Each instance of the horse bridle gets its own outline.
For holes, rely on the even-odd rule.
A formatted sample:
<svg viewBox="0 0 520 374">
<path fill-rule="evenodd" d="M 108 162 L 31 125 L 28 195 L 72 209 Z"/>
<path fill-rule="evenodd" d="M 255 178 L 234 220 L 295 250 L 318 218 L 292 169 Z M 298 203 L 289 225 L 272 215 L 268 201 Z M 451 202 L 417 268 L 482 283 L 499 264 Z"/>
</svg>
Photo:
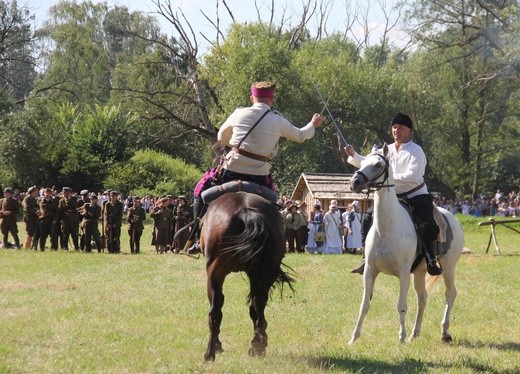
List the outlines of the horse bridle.
<svg viewBox="0 0 520 374">
<path fill-rule="evenodd" d="M 377 191 L 384 187 L 394 187 L 394 184 L 384 184 L 387 182 L 389 175 L 389 162 L 387 158 L 381 154 L 377 153 L 376 155 L 380 157 L 384 161 L 385 165 L 383 169 L 380 174 L 379 174 L 371 180 L 367 176 L 367 175 L 358 169 L 354 174 L 354 176 L 358 175 L 364 180 L 367 190 L 367 194 L 372 192 Z M 384 175 L 383 181 L 378 182 L 372 182 L 377 179 Z"/>
</svg>

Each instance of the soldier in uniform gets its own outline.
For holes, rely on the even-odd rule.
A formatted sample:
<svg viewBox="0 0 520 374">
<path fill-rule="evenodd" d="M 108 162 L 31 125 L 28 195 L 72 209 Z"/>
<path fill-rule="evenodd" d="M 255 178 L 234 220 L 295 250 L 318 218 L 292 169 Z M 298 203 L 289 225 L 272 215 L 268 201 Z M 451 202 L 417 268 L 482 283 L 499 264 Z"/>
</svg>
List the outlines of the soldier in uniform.
<svg viewBox="0 0 520 374">
<path fill-rule="evenodd" d="M 3 236 L 3 245 L 6 249 L 9 245 L 8 238 L 9 232 L 13 236 L 14 244 L 17 249 L 21 248 L 20 247 L 20 243 L 18 235 L 18 230 L 17 226 L 16 217 L 19 211 L 19 204 L 17 200 L 13 198 L 13 190 L 10 188 L 4 188 L 4 198 L 0 200 L 0 229 Z"/>
<path fill-rule="evenodd" d="M 81 208 L 79 208 L 80 215 L 82 219 L 81 224 L 84 235 L 84 243 L 86 252 L 92 252 L 92 239 L 93 239 L 99 254 L 102 250 L 100 238 L 100 233 L 98 227 L 98 222 L 101 216 L 101 207 L 97 203 L 98 198 L 96 194 L 92 193 L 89 197 L 90 202 L 84 203 Z"/>
<path fill-rule="evenodd" d="M 189 223 L 192 219 L 192 210 L 189 205 L 187 198 L 183 194 L 178 197 L 177 213 L 175 217 L 176 221 L 176 230 L 179 230 Z M 177 254 L 181 250 L 183 250 L 189 238 L 190 233 L 186 230 L 178 234 L 174 244 L 174 249 Z"/>
<path fill-rule="evenodd" d="M 121 228 L 124 208 L 124 204 L 118 200 L 119 194 L 117 191 L 110 191 L 110 199 L 104 206 L 103 216 L 105 229 L 105 238 L 107 245 L 108 253 L 120 253 L 120 242 Z"/>
<path fill-rule="evenodd" d="M 61 248 L 68 251 L 69 237 L 72 237 L 73 246 L 76 251 L 80 249 L 78 241 L 79 221 L 77 198 L 73 196 L 69 187 L 63 187 L 62 191 L 63 195 L 59 201 L 59 206 L 60 216 L 62 220 L 62 237 Z"/>
<path fill-rule="evenodd" d="M 168 198 L 162 198 L 157 206 L 154 207 L 149 215 L 154 219 L 155 235 L 155 241 L 156 253 L 161 254 L 165 252 L 167 248 L 170 230 L 173 219 L 173 215 L 171 210 L 167 206 L 168 202 Z"/>
<path fill-rule="evenodd" d="M 27 249 L 36 248 L 38 237 L 38 228 L 39 224 L 38 213 L 39 209 L 38 202 L 36 198 L 38 194 L 38 190 L 36 186 L 33 186 L 28 189 L 27 194 L 23 200 L 22 205 L 24 212 L 24 221 L 26 225 L 26 237 L 24 243 L 24 248 Z M 33 245 L 33 240 L 34 242 L 34 248 Z"/>
<path fill-rule="evenodd" d="M 77 206 L 78 212 L 81 212 L 82 208 L 85 204 L 90 203 L 89 192 L 85 189 L 80 191 L 80 197 L 77 202 Z M 79 244 L 80 250 L 84 251 L 85 249 L 85 231 L 83 226 L 80 222 L 79 229 Z"/>
<path fill-rule="evenodd" d="M 127 220 L 129 224 L 128 232 L 130 239 L 130 245 L 131 253 L 136 254 L 140 252 L 140 239 L 142 235 L 144 228 L 143 222 L 146 218 L 146 214 L 145 210 L 141 205 L 141 197 L 134 197 L 132 207 L 128 208 L 127 213 Z"/>
<path fill-rule="evenodd" d="M 176 218 L 175 218 L 177 214 L 177 199 L 172 195 L 167 195 L 166 197 L 168 200 L 167 206 L 170 211 L 172 212 L 173 220 L 171 225 L 171 229 L 169 234 L 167 250 L 171 249 L 173 253 L 174 242 L 173 244 L 173 239 L 176 229 Z"/>
<path fill-rule="evenodd" d="M 41 251 L 44 251 L 47 238 L 49 235 L 51 238 L 51 250 L 58 250 L 58 237 L 57 229 L 59 217 L 59 207 L 57 198 L 53 196 L 53 190 L 50 188 L 45 188 L 44 195 L 39 201 L 39 231 L 40 235 L 39 242 Z"/>
</svg>

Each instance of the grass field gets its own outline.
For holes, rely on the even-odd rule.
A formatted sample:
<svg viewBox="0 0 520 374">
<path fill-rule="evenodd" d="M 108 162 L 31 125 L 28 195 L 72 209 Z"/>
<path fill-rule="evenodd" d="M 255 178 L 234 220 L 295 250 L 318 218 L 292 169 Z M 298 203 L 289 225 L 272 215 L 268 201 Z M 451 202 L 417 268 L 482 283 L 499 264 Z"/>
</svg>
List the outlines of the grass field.
<svg viewBox="0 0 520 374">
<path fill-rule="evenodd" d="M 516 373 L 520 371 L 520 234 L 498 226 L 497 233 L 502 256 L 495 255 L 493 244 L 489 254 L 485 255 L 490 227 L 478 227 L 476 218 L 460 217 L 466 230 L 466 245 L 473 253 L 460 257 L 456 281 L 459 293 L 452 316 L 451 332 L 455 340 L 449 346 L 440 341 L 440 324 L 444 307 L 443 285 L 430 298 L 426 311 L 422 334 L 417 340 L 404 344 L 398 343 L 397 278 L 384 276 L 378 278 L 371 308 L 364 325 L 361 338 L 352 346 L 347 345 L 356 320 L 362 292 L 362 277 L 348 273 L 361 260 L 360 256 L 349 255 L 329 256 L 289 254 L 284 261 L 297 273 L 296 293 L 286 291 L 282 298 L 276 290 L 265 312 L 268 322 L 269 346 L 265 359 L 250 358 L 247 353 L 252 330 L 245 301 L 248 287 L 247 279 L 241 273 L 227 277 L 224 291 L 226 296 L 221 338 L 225 352 L 219 355 L 214 363 L 207 364 L 202 361 L 208 338 L 204 260 L 173 254 L 155 255 L 149 246 L 139 255 L 130 255 L 125 234 L 122 255 L 90 253 L 42 252 L 0 249 L 0 373 L 143 373 L 319 373 L 323 372 L 392 373 Z M 409 296 L 408 334 L 413 326 L 416 299 L 412 289 Z M 147 228 L 144 242 L 149 243 L 151 230 Z"/>
</svg>

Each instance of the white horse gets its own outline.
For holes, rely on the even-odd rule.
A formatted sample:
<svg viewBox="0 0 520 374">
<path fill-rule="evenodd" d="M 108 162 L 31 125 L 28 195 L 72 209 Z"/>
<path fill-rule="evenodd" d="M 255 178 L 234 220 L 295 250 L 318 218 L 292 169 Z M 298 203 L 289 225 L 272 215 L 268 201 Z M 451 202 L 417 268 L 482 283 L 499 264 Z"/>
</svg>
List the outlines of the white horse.
<svg viewBox="0 0 520 374">
<path fill-rule="evenodd" d="M 369 308 L 376 278 L 380 272 L 398 277 L 400 281 L 400 291 L 397 308 L 400 318 L 400 342 L 405 342 L 406 336 L 405 319 L 407 311 L 407 296 L 410 284 L 410 274 L 412 266 L 418 254 L 417 247 L 417 234 L 411 218 L 407 211 L 399 202 L 394 189 L 394 181 L 387 157 L 388 149 L 386 143 L 382 151 L 372 153 L 365 158 L 360 168 L 353 176 L 350 183 L 353 191 L 359 192 L 366 187 L 375 192 L 374 199 L 373 225 L 369 231 L 366 240 L 364 278 L 364 291 L 358 319 L 349 344 L 353 343 L 361 334 L 361 327 Z M 438 258 L 443 270 L 442 276 L 446 287 L 445 295 L 446 303 L 442 325 L 442 341 L 451 342 L 452 338 L 448 330 L 450 323 L 450 315 L 457 293 L 454 281 L 456 264 L 462 252 L 464 240 L 463 230 L 454 216 L 447 210 L 439 208 L 451 229 L 452 235 L 451 241 L 442 244 L 448 248 L 447 252 Z M 436 282 L 440 280 L 440 276 L 426 276 L 426 263 L 424 258 L 413 272 L 414 287 L 418 297 L 418 308 L 413 332 L 411 339 L 419 336 L 428 293 Z"/>
</svg>

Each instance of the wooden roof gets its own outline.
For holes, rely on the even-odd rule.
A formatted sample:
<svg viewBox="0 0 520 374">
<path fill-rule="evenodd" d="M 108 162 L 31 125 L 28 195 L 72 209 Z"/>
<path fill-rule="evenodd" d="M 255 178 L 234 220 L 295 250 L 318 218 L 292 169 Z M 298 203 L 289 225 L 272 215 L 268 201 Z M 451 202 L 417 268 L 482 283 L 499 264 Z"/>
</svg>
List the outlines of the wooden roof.
<svg viewBox="0 0 520 374">
<path fill-rule="evenodd" d="M 338 174 L 316 173 L 302 173 L 292 193 L 291 198 L 294 200 L 302 199 L 306 189 L 312 194 L 314 199 L 367 199 L 366 193 L 356 193 L 350 190 L 350 180 L 353 174 Z M 368 199 L 372 199 L 371 195 Z"/>
</svg>

